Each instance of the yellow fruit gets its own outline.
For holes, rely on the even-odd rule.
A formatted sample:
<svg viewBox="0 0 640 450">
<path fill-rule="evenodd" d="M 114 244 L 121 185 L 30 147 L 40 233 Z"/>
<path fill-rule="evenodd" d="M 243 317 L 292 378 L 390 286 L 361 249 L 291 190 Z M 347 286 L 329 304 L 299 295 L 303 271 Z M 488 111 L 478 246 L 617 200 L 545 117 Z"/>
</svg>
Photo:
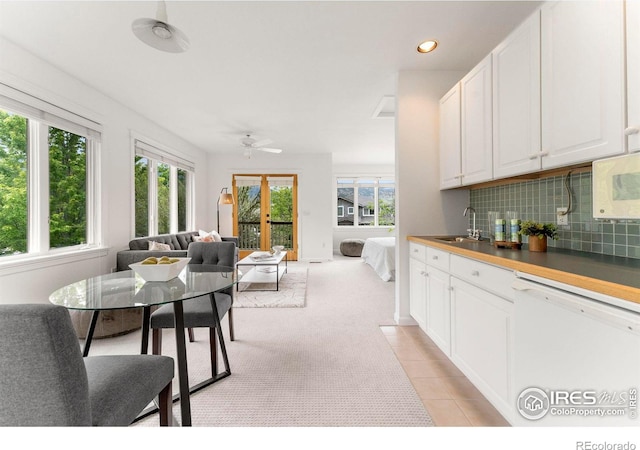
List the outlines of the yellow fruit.
<svg viewBox="0 0 640 450">
<path fill-rule="evenodd" d="M 170 263 L 173 263 L 171 264 L 181 261 L 177 258 L 171 258 L 170 261 Z"/>
<path fill-rule="evenodd" d="M 171 262 L 167 260 L 161 260 L 157 263 L 160 265 L 165 264 L 163 265 L 171 264 Z"/>
<path fill-rule="evenodd" d="M 140 264 L 145 265 L 155 265 L 158 263 L 154 260 L 145 260 Z"/>
<path fill-rule="evenodd" d="M 167 261 L 171 259 L 167 256 L 162 256 L 160 259 L 160 261 Z"/>
</svg>

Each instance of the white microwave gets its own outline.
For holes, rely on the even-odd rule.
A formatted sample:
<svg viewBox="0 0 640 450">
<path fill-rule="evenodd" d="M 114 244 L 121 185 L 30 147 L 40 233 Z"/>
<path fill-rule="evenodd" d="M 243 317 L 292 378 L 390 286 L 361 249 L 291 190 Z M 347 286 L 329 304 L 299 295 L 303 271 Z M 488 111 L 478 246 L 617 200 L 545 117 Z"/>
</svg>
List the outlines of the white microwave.
<svg viewBox="0 0 640 450">
<path fill-rule="evenodd" d="M 617 219 L 640 220 L 640 153 L 635 153 L 622 156 L 594 161 L 592 165 L 593 185 L 593 216 L 597 219 Z"/>
</svg>

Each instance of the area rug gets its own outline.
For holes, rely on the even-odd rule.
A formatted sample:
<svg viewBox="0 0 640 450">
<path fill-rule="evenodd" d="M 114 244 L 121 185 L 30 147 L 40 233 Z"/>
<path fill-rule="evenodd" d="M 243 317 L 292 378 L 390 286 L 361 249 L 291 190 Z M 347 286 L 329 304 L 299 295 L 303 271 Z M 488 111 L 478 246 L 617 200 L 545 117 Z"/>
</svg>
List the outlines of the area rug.
<svg viewBox="0 0 640 450">
<path fill-rule="evenodd" d="M 236 293 L 233 306 L 236 308 L 273 308 L 304 307 L 305 303 L 307 279 L 307 266 L 297 267 L 289 264 L 287 271 L 282 277 L 279 283 L 279 290 L 275 292 L 275 284 L 264 284 L 260 283 L 240 284 L 240 290 Z"/>
</svg>

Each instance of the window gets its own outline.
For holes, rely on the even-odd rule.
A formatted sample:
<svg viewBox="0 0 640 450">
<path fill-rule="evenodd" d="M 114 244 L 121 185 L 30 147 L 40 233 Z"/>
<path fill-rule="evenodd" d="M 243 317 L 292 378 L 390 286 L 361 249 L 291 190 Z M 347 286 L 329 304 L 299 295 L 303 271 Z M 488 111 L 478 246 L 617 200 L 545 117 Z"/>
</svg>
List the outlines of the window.
<svg viewBox="0 0 640 450">
<path fill-rule="evenodd" d="M 100 137 L 99 126 L 93 122 L 2 85 L 0 96 L 0 257 L 39 255 L 45 255 L 50 252 L 95 246 L 100 243 L 99 230 L 98 156 L 100 147 Z"/>
<path fill-rule="evenodd" d="M 134 142 L 135 148 L 134 175 L 135 189 L 134 195 L 135 207 L 135 237 L 182 232 L 191 229 L 193 225 L 192 213 L 193 209 L 193 163 L 172 154 L 137 138 Z"/>
<path fill-rule="evenodd" d="M 338 211 L 343 211 L 346 207 L 347 215 L 338 213 L 336 221 L 337 226 L 358 226 L 362 227 L 387 226 L 395 226 L 395 184 L 393 178 L 375 177 L 357 178 L 337 178 L 336 183 L 336 195 Z"/>
<path fill-rule="evenodd" d="M 338 211 L 337 215 L 340 219 L 340 217 L 344 217 L 344 207 L 343 205 L 339 205 L 338 207 Z"/>
</svg>

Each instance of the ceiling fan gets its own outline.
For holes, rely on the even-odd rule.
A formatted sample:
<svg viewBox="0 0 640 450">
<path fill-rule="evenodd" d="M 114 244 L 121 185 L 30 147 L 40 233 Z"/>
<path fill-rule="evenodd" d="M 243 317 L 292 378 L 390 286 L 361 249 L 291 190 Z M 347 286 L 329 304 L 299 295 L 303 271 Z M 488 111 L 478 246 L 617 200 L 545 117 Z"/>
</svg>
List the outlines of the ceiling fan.
<svg viewBox="0 0 640 450">
<path fill-rule="evenodd" d="M 169 24 L 166 9 L 166 5 L 164 1 L 158 1 L 156 19 L 146 18 L 141 18 L 134 21 L 132 25 L 132 31 L 141 41 L 152 47 L 165 52 L 178 53 L 186 51 L 189 47 L 189 40 L 183 32 L 174 26 Z"/>
<path fill-rule="evenodd" d="M 274 142 L 270 139 L 265 139 L 258 141 L 256 139 L 252 138 L 250 134 L 246 134 L 246 136 L 241 139 L 241 143 L 244 149 L 244 155 L 248 158 L 250 158 L 253 150 L 257 150 L 277 154 L 282 152 L 282 149 L 276 148 L 264 147 Z"/>
</svg>

